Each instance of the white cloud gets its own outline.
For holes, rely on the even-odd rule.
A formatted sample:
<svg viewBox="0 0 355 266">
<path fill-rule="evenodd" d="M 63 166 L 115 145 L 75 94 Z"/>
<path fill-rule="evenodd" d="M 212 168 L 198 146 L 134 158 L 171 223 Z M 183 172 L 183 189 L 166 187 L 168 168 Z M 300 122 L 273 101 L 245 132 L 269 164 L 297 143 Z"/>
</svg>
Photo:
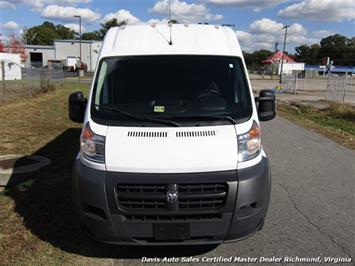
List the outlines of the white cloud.
<svg viewBox="0 0 355 266">
<path fill-rule="evenodd" d="M 289 19 L 305 19 L 317 21 L 329 21 L 340 22 L 346 20 L 355 20 L 355 4 L 354 0 L 321 0 L 323 1 L 315 0 L 305 0 L 299 3 L 293 4 L 283 9 L 278 12 L 278 16 L 282 18 Z"/>
<path fill-rule="evenodd" d="M 262 18 L 264 19 L 257 20 L 250 24 L 250 31 L 235 31 L 242 48 L 247 51 L 251 51 L 261 49 L 266 49 L 273 50 L 276 42 L 279 43 L 279 50 L 283 42 L 284 32 L 282 29 L 284 26 L 284 24 L 278 22 L 267 18 Z M 289 29 L 289 35 L 288 33 L 287 43 L 292 46 L 297 46 L 303 44 L 310 44 L 310 40 L 307 36 L 307 31 L 302 25 L 298 23 L 293 23 Z"/>
<path fill-rule="evenodd" d="M 102 20 L 102 22 L 105 22 L 114 18 L 115 18 L 119 21 L 127 21 L 127 24 L 140 24 L 144 23 L 151 24 L 166 24 L 170 21 L 168 19 L 162 18 L 164 19 L 159 19 L 153 18 L 145 22 L 146 21 L 141 21 L 138 17 L 134 16 L 130 11 L 123 9 L 121 9 L 114 13 L 110 13 L 106 15 L 105 16 Z"/>
<path fill-rule="evenodd" d="M 240 42 L 247 43 L 251 41 L 252 41 L 253 37 L 249 32 L 241 31 L 236 31 L 236 33 L 237 37 Z"/>
<path fill-rule="evenodd" d="M 146 22 L 149 24 L 166 24 L 170 21 L 167 19 L 151 19 Z"/>
<path fill-rule="evenodd" d="M 19 26 L 16 22 L 12 21 L 9 21 L 3 24 L 0 24 L 0 28 L 4 30 L 15 30 L 19 28 Z"/>
<path fill-rule="evenodd" d="M 4 8 L 2 9 L 8 8 L 12 8 L 14 9 L 16 7 L 15 4 L 12 3 L 8 1 L 0 1 L 0 8 Z"/>
<path fill-rule="evenodd" d="M 295 24 L 291 24 L 289 30 L 288 28 L 288 33 L 291 35 L 305 35 L 307 34 L 307 30 L 303 27 L 304 26 L 298 23 L 293 23 Z"/>
<path fill-rule="evenodd" d="M 318 31 L 313 31 L 312 34 L 315 38 L 324 38 L 330 36 L 334 34 L 334 32 L 326 30 L 320 30 Z"/>
<path fill-rule="evenodd" d="M 52 0 L 11 0 L 11 3 L 13 8 L 17 6 L 18 5 L 25 5 L 29 6 L 34 10 L 39 11 L 45 7 L 46 5 L 57 4 L 59 1 L 60 3 L 62 5 L 68 5 L 87 4 L 92 2 L 92 0 L 60 0 L 62 1 Z M 3 2 L 9 2 L 8 0 L 6 1 L 0 1 L 0 3 Z"/>
<path fill-rule="evenodd" d="M 117 22 L 123 21 L 127 21 L 128 24 L 137 24 L 141 23 L 140 19 L 131 14 L 130 11 L 123 9 L 121 9 L 116 12 L 107 14 L 103 19 L 104 23 L 105 22 L 114 18 L 115 18 L 119 21 Z"/>
<path fill-rule="evenodd" d="M 263 0 L 265 1 L 259 0 L 205 0 L 209 3 L 222 6 L 234 6 L 247 7 L 251 7 L 255 9 L 257 11 L 264 8 L 273 7 L 285 2 L 289 1 L 287 0 Z"/>
<path fill-rule="evenodd" d="M 222 15 L 218 15 L 212 14 L 208 8 L 204 4 L 200 3 L 196 4 L 197 3 L 188 3 L 183 1 L 177 0 L 171 0 L 171 11 L 172 19 L 176 19 L 177 21 L 185 23 L 194 23 L 220 20 L 224 17 Z M 159 0 L 149 11 L 157 14 L 164 15 L 168 18 L 168 0 Z"/>
<path fill-rule="evenodd" d="M 75 32 L 79 33 L 80 29 L 80 27 L 78 23 L 66 23 L 68 24 L 64 24 L 64 26 L 74 31 Z M 86 31 L 85 30 L 85 28 L 82 24 L 81 29 L 82 32 Z"/>
<path fill-rule="evenodd" d="M 96 21 L 100 18 L 101 15 L 87 8 L 64 7 L 63 6 L 53 5 L 49 5 L 42 11 L 41 16 L 44 18 L 48 19 L 52 19 L 62 21 L 68 21 L 68 22 L 78 20 L 73 16 L 80 15 L 82 18 L 83 23 L 90 23 Z"/>
<path fill-rule="evenodd" d="M 281 32 L 285 25 L 283 24 L 267 18 L 262 18 L 262 19 L 254 21 L 250 26 L 250 28 L 252 33 L 261 34 L 268 34 L 275 35 L 284 34 Z M 291 35 L 303 35 L 307 34 L 307 30 L 300 24 L 299 23 L 295 23 L 291 25 L 289 25 L 288 32 Z"/>
<path fill-rule="evenodd" d="M 250 26 L 251 32 L 256 33 L 269 33 L 273 34 L 273 33 L 281 31 L 284 25 L 281 23 L 277 23 L 277 22 L 267 18 L 262 18 L 262 19 L 254 21 Z"/>
</svg>

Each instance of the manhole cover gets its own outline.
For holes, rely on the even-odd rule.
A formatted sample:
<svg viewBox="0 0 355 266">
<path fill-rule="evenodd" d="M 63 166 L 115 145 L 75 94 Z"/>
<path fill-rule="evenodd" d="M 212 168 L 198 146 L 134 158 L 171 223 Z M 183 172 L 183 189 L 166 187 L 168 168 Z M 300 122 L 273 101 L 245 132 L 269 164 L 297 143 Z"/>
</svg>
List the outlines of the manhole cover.
<svg viewBox="0 0 355 266">
<path fill-rule="evenodd" d="M 25 181 L 30 177 L 31 173 L 35 172 L 50 164 L 51 162 L 49 159 L 42 156 L 34 156 L 12 155 L 2 155 L 0 158 L 0 186 L 12 186 L 17 185 Z"/>
</svg>

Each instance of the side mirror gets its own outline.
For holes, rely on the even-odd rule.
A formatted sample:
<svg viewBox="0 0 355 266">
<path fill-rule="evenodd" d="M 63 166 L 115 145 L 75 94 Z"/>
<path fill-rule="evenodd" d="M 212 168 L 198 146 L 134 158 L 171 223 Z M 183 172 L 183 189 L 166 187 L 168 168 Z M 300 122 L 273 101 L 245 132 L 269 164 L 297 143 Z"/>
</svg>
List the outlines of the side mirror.
<svg viewBox="0 0 355 266">
<path fill-rule="evenodd" d="M 258 104 L 258 116 L 260 121 L 268 121 L 274 119 L 276 115 L 276 110 L 275 106 L 276 98 L 274 92 L 271 90 L 261 90 L 259 96 L 257 100 Z"/>
<path fill-rule="evenodd" d="M 85 112 L 87 101 L 81 91 L 77 92 L 75 92 L 69 95 L 69 117 L 73 122 L 82 123 L 84 120 Z"/>
</svg>

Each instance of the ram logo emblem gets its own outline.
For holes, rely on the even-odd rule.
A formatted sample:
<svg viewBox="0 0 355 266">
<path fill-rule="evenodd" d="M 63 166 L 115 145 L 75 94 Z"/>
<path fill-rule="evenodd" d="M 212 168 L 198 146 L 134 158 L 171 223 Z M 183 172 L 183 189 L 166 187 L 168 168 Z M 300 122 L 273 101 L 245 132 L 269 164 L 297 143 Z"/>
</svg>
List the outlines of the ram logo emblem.
<svg viewBox="0 0 355 266">
<path fill-rule="evenodd" d="M 178 192 L 176 191 L 168 191 L 166 194 L 166 201 L 171 204 L 174 204 L 178 199 Z"/>
</svg>

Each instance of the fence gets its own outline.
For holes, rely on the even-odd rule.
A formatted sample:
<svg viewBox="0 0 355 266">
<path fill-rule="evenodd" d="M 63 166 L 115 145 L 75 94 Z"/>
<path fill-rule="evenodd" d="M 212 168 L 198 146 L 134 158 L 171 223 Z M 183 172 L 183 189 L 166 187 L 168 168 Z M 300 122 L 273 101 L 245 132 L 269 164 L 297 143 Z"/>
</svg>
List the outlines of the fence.
<svg viewBox="0 0 355 266">
<path fill-rule="evenodd" d="M 329 100 L 343 102 L 355 103 L 355 83 L 353 79 L 352 75 L 347 75 L 329 74 L 328 78 L 328 82 L 326 94 L 326 98 Z"/>
<path fill-rule="evenodd" d="M 326 77 L 320 76 L 309 76 L 306 71 L 301 73 L 295 73 L 291 75 L 283 75 L 282 90 L 286 92 L 294 94 L 303 92 L 304 95 L 311 95 L 319 97 L 323 97 L 328 100 L 335 101 L 351 103 L 355 103 L 355 79 L 352 75 L 344 74 L 341 75 L 332 73 L 327 75 Z"/>
<path fill-rule="evenodd" d="M 46 92 L 62 86 L 64 81 L 63 70 L 61 67 L 54 66 L 49 68 L 32 68 L 30 67 L 21 69 L 22 75 L 22 80 L 16 80 L 2 81 L 0 85 L 0 103 L 14 100 L 25 97 L 31 97 L 36 94 L 40 92 Z"/>
<path fill-rule="evenodd" d="M 296 74 L 284 74 L 282 78 L 282 90 L 285 92 L 294 93 L 295 95 L 298 89 L 299 83 L 298 73 L 294 73 Z"/>
</svg>

